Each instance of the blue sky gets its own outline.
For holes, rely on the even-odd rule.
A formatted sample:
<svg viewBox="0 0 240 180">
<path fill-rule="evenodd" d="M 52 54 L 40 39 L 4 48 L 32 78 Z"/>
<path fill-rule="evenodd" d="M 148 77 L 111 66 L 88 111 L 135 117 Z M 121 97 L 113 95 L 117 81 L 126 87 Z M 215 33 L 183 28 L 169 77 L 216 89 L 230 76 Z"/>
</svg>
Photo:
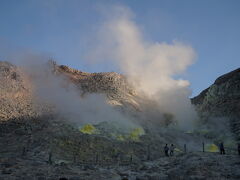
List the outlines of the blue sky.
<svg viewBox="0 0 240 180">
<path fill-rule="evenodd" d="M 105 14 L 114 5 L 121 5 L 130 8 L 134 15 L 134 20 L 143 33 L 145 39 L 154 42 L 165 42 L 170 43 L 175 40 L 191 45 L 197 53 L 196 63 L 189 67 L 187 71 L 182 77 L 190 81 L 194 96 L 210 85 L 218 76 L 240 67 L 240 1 L 236 0 L 175 0 L 121 0 L 117 1 L 109 0 L 29 0 L 0 0 L 0 59 L 7 60 L 8 54 L 15 51 L 28 50 L 39 53 L 43 53 L 56 59 L 58 63 L 65 64 L 84 71 L 119 71 L 113 67 L 106 64 L 95 66 L 89 66 L 84 58 L 85 52 L 90 51 L 89 47 L 89 43 L 95 41 L 95 35 L 101 25 L 106 17 Z"/>
</svg>

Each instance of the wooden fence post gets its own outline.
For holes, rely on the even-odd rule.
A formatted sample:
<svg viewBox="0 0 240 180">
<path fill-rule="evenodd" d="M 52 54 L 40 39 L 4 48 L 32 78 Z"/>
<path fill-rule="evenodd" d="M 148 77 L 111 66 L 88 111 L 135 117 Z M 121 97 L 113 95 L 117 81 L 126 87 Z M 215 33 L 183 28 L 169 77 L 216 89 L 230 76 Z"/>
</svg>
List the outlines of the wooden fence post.
<svg viewBox="0 0 240 180">
<path fill-rule="evenodd" d="M 187 148 L 185 143 L 184 145 L 184 150 L 185 154 L 187 152 Z"/>
<path fill-rule="evenodd" d="M 52 163 L 52 152 L 50 151 L 49 153 L 48 162 L 51 166 Z"/>
<path fill-rule="evenodd" d="M 147 160 L 150 160 L 150 145 L 148 145 L 147 150 Z"/>
<path fill-rule="evenodd" d="M 99 159 L 99 157 L 97 153 L 96 156 L 95 162 L 98 163 Z"/>
</svg>

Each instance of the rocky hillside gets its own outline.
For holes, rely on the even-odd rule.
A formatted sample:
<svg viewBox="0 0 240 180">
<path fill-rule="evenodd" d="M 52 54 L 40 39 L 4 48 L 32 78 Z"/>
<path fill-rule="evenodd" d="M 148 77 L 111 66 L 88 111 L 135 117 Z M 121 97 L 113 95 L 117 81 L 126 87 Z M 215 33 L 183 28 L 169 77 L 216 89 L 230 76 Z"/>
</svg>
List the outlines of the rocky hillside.
<svg viewBox="0 0 240 180">
<path fill-rule="evenodd" d="M 145 128 L 153 126 L 164 126 L 166 121 L 165 117 L 159 111 L 155 101 L 150 99 L 143 94 L 139 94 L 135 88 L 129 83 L 127 79 L 124 75 L 114 72 L 87 73 L 69 67 L 64 65 L 58 65 L 53 61 L 49 61 L 55 75 L 57 76 L 59 75 L 64 77 L 76 86 L 82 97 L 89 94 L 93 93 L 100 94 L 104 94 L 107 98 L 107 103 L 128 116 L 132 116 L 132 119 L 137 119 L 137 124 L 144 124 Z M 143 121 L 148 120 L 148 125 Z M 163 121 L 159 121 L 160 118 Z"/>
<path fill-rule="evenodd" d="M 34 117 L 39 116 L 42 112 L 44 108 L 41 103 L 40 105 L 34 96 L 33 91 L 34 87 L 32 81 L 34 81 L 31 76 L 33 74 L 28 74 L 24 72 L 24 70 L 10 63 L 0 61 L 0 106 L 1 104 L 0 113 L 0 117 L 1 121 L 14 118 L 27 117 Z M 136 94 L 134 90 L 127 81 L 124 76 L 114 72 L 98 73 L 88 73 L 73 69 L 63 65 L 58 65 L 54 62 L 51 61 L 49 67 L 51 67 L 53 72 L 57 76 L 65 77 L 66 82 L 71 84 L 72 83 L 78 88 L 81 95 L 83 96 L 87 94 L 93 93 L 97 93 L 106 94 L 108 101 L 108 103 L 115 106 L 126 107 L 135 110 L 139 110 L 139 105 L 136 101 Z"/>
<path fill-rule="evenodd" d="M 90 73 L 83 72 L 69 67 L 64 65 L 57 65 L 54 61 L 50 61 L 50 63 L 53 68 L 54 73 L 58 75 L 63 75 L 67 77 L 67 78 L 71 80 L 71 82 L 75 84 L 81 92 L 82 96 L 86 94 L 93 93 L 101 93 L 106 95 L 108 99 L 108 103 L 115 106 L 129 106 L 127 107 L 132 108 L 135 110 L 139 110 L 139 103 L 136 101 L 141 97 L 136 97 L 136 92 L 124 76 L 115 72 Z"/>
<path fill-rule="evenodd" d="M 237 69 L 224 75 L 223 75 L 216 79 L 214 83 L 210 87 L 203 91 L 196 97 L 192 98 L 192 103 L 196 105 L 198 111 L 201 117 L 206 120 L 212 117 L 226 117 L 230 119 L 230 124 L 233 131 L 236 135 L 239 140 L 240 138 L 240 68 Z"/>
<path fill-rule="evenodd" d="M 221 156 L 214 153 L 218 151 L 213 138 L 205 138 L 200 132 L 184 132 L 176 128 L 163 126 L 154 120 L 162 118 L 155 110 L 154 102 L 138 94 L 123 75 L 114 72 L 106 73 L 87 73 L 50 62 L 50 73 L 55 77 L 61 77 L 63 88 L 67 88 L 69 84 L 77 88 L 79 99 L 84 98 L 91 93 L 98 93 L 106 95 L 109 104 L 139 122 L 139 127 L 125 127 L 124 131 L 116 124 L 105 122 L 80 126 L 69 121 L 66 116 L 62 116 L 54 112 L 54 105 L 44 103 L 35 97 L 34 77 L 21 68 L 6 62 L 0 62 L 0 179 L 8 180 L 23 179 L 58 179 L 62 177 L 66 177 L 71 180 L 82 179 L 144 180 L 161 179 L 239 179 L 239 164 L 237 160 L 236 149 L 225 148 L 229 156 Z M 207 120 L 211 116 L 225 116 L 238 117 L 238 112 L 233 102 L 227 104 L 234 106 L 233 112 L 223 105 L 215 106 L 230 101 L 234 101 L 239 91 L 233 82 L 239 82 L 239 77 L 232 76 L 228 78 L 221 78 L 221 83 L 214 85 L 224 87 L 221 92 L 226 99 L 222 103 L 221 99 L 211 87 L 197 97 L 192 100 L 202 117 Z M 174 152 L 175 156 L 170 158 L 164 156 L 163 148 L 166 143 L 173 143 L 176 148 Z M 201 153 L 203 140 L 206 144 L 206 150 L 212 153 Z M 184 153 L 184 144 L 187 144 L 188 153 Z M 142 118 L 147 123 L 140 124 Z M 46 86 L 48 84 L 41 83 L 41 85 Z M 227 88 L 223 85 L 228 83 Z"/>
<path fill-rule="evenodd" d="M 39 109 L 37 109 L 36 105 L 33 101 L 32 91 L 32 87 L 28 77 L 23 73 L 21 69 L 7 62 L 0 62 L 0 116 L 0 121 L 5 121 L 11 119 L 30 118 L 35 117 L 39 115 Z"/>
</svg>

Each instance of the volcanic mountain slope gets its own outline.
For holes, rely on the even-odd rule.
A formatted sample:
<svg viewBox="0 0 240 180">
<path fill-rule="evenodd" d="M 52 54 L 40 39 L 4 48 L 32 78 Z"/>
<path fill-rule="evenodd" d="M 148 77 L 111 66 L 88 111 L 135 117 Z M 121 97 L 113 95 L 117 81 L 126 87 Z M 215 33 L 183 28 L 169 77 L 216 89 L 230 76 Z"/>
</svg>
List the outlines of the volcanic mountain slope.
<svg viewBox="0 0 240 180">
<path fill-rule="evenodd" d="M 108 96 L 113 99 L 114 98 L 114 94 L 117 95 L 123 95 L 123 93 L 129 94 L 130 95 L 134 95 L 134 91 L 127 82 L 126 78 L 124 76 L 114 72 L 98 73 L 88 73 L 73 69 L 63 65 L 59 65 L 61 66 L 55 66 L 55 70 L 59 73 L 63 73 L 68 77 L 75 83 L 80 85 L 82 90 L 83 90 L 83 93 L 107 93 Z"/>
<path fill-rule="evenodd" d="M 121 141 L 125 139 L 131 139 L 136 142 L 144 133 L 144 129 L 134 129 L 128 134 L 116 134 L 119 132 L 119 128 L 107 123 L 102 123 L 97 126 L 96 135 L 95 132 L 86 132 L 94 135 L 92 136 L 98 136 L 98 132 L 104 132 L 104 138 L 102 137 L 97 138 L 99 142 L 95 144 L 95 137 L 86 136 L 81 132 L 85 132 L 89 129 L 80 132 L 78 128 L 78 124 L 75 128 L 70 122 L 70 131 L 67 117 L 61 117 L 54 110 L 54 104 L 50 104 L 39 100 L 35 91 L 39 86 L 35 86 L 35 75 L 28 72 L 23 68 L 18 67 L 7 62 L 0 62 L 1 78 L 0 86 L 1 90 L 0 109 L 1 115 L 0 120 L 1 124 L 0 125 L 1 133 L 5 133 L 15 135 L 21 134 L 22 142 L 28 142 L 32 140 L 27 140 L 29 135 L 38 139 L 37 141 L 42 143 L 40 148 L 44 153 L 49 144 L 53 144 L 54 147 L 63 145 L 67 147 L 59 147 L 67 151 L 63 152 L 66 156 L 67 152 L 80 147 L 79 142 L 74 139 L 76 133 L 79 139 L 83 139 L 88 142 L 87 146 L 85 142 L 81 144 L 81 149 L 89 149 L 87 153 L 92 155 L 90 151 L 90 148 L 93 154 L 95 149 L 88 147 L 95 145 L 103 146 L 98 144 L 99 143 L 104 144 L 106 141 L 105 149 L 112 147 L 116 142 L 116 149 L 121 150 L 123 146 Z M 52 75 L 61 78 L 63 84 L 63 89 L 65 83 L 74 84 L 82 97 L 79 96 L 79 100 L 88 94 L 95 93 L 102 93 L 106 95 L 110 104 L 127 110 L 131 109 L 136 112 L 139 111 L 139 106 L 135 100 L 138 98 L 124 76 L 116 73 L 86 73 L 63 66 L 59 66 L 52 62 L 51 62 L 50 70 L 56 75 Z M 17 147 L 12 143 L 13 147 L 6 145 L 8 141 L 4 142 L 4 138 L 2 138 L 3 143 L 1 144 L 9 148 L 9 152 L 18 152 Z M 52 143 L 54 138 L 58 139 L 56 143 Z M 110 138 L 114 138 L 113 142 L 108 140 Z M 47 86 L 47 84 L 42 83 L 41 86 Z M 147 144 L 141 146 L 146 149 Z M 90 158 L 89 156 L 83 153 L 86 157 Z M 14 141 L 14 135 L 13 138 L 9 141 Z M 90 125 L 90 129 L 95 128 Z M 52 148 L 57 151 L 58 149 L 59 148 Z M 133 151 L 130 147 L 129 152 Z M 22 147 L 19 149 L 26 148 L 27 147 Z M 161 142 L 156 145 L 159 146 Z M 17 144 L 20 142 L 14 142 Z"/>
<path fill-rule="evenodd" d="M 14 162 L 18 157 L 20 162 L 25 159 L 29 159 L 43 163 L 50 162 L 54 164 L 85 162 L 94 164 L 99 161 L 110 164 L 118 163 L 120 157 L 121 161 L 129 160 L 137 162 L 143 159 L 157 158 L 163 154 L 158 150 L 166 143 L 165 138 L 154 138 L 146 134 L 142 128 L 136 128 L 126 134 L 119 134 L 120 128 L 108 124 L 107 122 L 96 125 L 88 125 L 80 129 L 75 124 L 71 124 L 66 117 L 62 117 L 54 112 L 54 105 L 43 103 L 36 97 L 34 80 L 38 80 L 30 73 L 24 71 L 24 68 L 17 67 L 7 62 L 1 62 L 0 66 L 1 74 L 1 92 L 0 111 L 2 115 L 0 119 L 0 164 L 5 167 L 5 163 L 9 161 Z M 116 73 L 85 73 L 63 66 L 58 66 L 54 63 L 54 68 L 50 69 L 58 76 L 63 77 L 63 83 L 72 83 L 76 86 L 83 97 L 89 93 L 105 93 L 111 104 L 127 108 L 132 107 L 133 110 L 138 111 L 135 100 L 136 96 L 123 76 Z M 13 174 L 13 172 L 4 171 L 9 168 L 5 168 L 2 173 Z M 169 136 L 167 139 L 173 141 L 173 137 Z M 15 171 L 11 165 L 11 171 Z M 40 84 L 46 87 L 47 84 Z"/>
<path fill-rule="evenodd" d="M 90 94 L 102 94 L 106 97 L 107 103 L 128 116 L 132 116 L 132 119 L 137 119 L 138 123 L 148 120 L 148 125 L 155 126 L 160 126 L 164 125 L 166 116 L 162 116 L 164 112 L 160 112 L 155 101 L 148 98 L 143 94 L 139 94 L 131 84 L 127 80 L 125 76 L 114 72 L 94 73 L 88 73 L 73 69 L 63 65 L 58 65 L 53 61 L 49 61 L 49 63 L 45 69 L 39 69 L 40 73 L 41 79 L 48 78 L 47 76 L 41 76 L 46 72 L 51 72 L 50 76 L 54 76 L 53 81 L 57 79 L 61 81 L 61 85 L 56 88 L 65 88 L 67 84 L 74 87 L 79 95 L 79 99 L 89 95 Z M 53 112 L 52 104 L 48 104 L 43 102 L 38 102 L 39 98 L 36 92 L 40 87 L 37 86 L 47 86 L 47 81 L 41 80 L 42 82 L 38 84 L 38 79 L 34 78 L 39 75 L 39 72 L 36 73 L 34 69 L 26 72 L 26 69 L 18 67 L 6 62 L 1 62 L 1 101 L 0 103 L 2 106 L 0 115 L 5 117 L 1 119 L 19 118 L 21 116 L 28 116 L 32 117 L 47 114 L 51 111 Z"/>
<path fill-rule="evenodd" d="M 222 178 L 235 179 L 239 179 L 239 164 L 236 159 L 236 155 L 230 155 L 223 157 L 214 154 L 188 153 L 183 153 L 183 144 L 188 144 L 188 150 L 193 149 L 198 152 L 201 148 L 201 143 L 204 139 L 199 135 L 191 133 L 186 133 L 173 129 L 164 126 L 156 131 L 146 131 L 146 126 L 142 129 L 137 127 L 127 134 L 117 134 L 121 129 L 106 122 L 95 125 L 88 125 L 80 128 L 74 124 L 68 123 L 66 117 L 62 117 L 54 112 L 52 106 L 45 103 L 41 104 L 35 96 L 34 90 L 34 78 L 22 69 L 7 62 L 0 62 L 0 90 L 1 94 L 0 105 L 0 164 L 1 170 L 0 179 L 41 179 L 58 179 L 64 176 L 70 179 L 112 179 L 116 180 L 127 179 L 133 180 L 140 179 L 205 179 L 210 177 L 218 179 Z M 106 95 L 110 104 L 116 107 L 120 107 L 119 110 L 130 110 L 135 115 L 141 114 L 145 107 L 150 104 L 147 109 L 153 109 L 155 103 L 136 93 L 124 76 L 114 73 L 86 73 L 63 66 L 59 66 L 51 62 L 52 72 L 58 77 L 63 77 L 64 81 L 77 87 L 79 93 L 83 98 L 91 93 L 102 93 Z M 175 152 L 176 157 L 170 158 L 164 157 L 163 146 L 167 143 L 174 143 L 177 148 Z M 150 110 L 149 116 L 143 117 L 150 119 L 152 118 Z M 135 116 L 137 120 L 140 116 Z M 224 172 L 220 170 L 224 168 Z"/>
<path fill-rule="evenodd" d="M 60 78 L 62 82 L 63 89 L 64 87 L 64 83 L 73 84 L 78 90 L 80 95 L 83 97 L 88 94 L 96 93 L 97 94 L 102 94 L 106 95 L 108 103 L 114 106 L 127 109 L 131 109 L 134 111 L 139 111 L 140 107 L 138 101 L 141 99 L 139 95 L 137 98 L 134 88 L 131 87 L 124 76 L 114 72 L 104 73 L 87 73 L 76 70 L 63 65 L 57 65 L 54 61 L 49 61 L 50 66 L 46 67 L 56 75 L 52 75 Z M 0 115 L 1 121 L 13 118 L 17 118 L 25 116 L 34 117 L 38 116 L 45 112 L 45 113 L 49 113 L 42 103 L 37 102 L 38 98 L 34 90 L 39 87 L 35 87 L 34 71 L 29 73 L 26 73 L 24 68 L 18 67 L 7 62 L 0 62 L 0 104 L 1 106 L 0 111 Z M 44 86 L 44 82 L 42 85 Z M 45 73 L 41 72 L 43 74 Z"/>
<path fill-rule="evenodd" d="M 196 97 L 192 98 L 192 102 L 195 106 L 201 117 L 201 118 L 207 122 L 212 118 L 218 118 L 225 117 L 230 120 L 230 125 L 237 138 L 240 140 L 240 67 L 238 69 L 223 75 L 216 79 L 213 85 L 203 91 Z"/>
<path fill-rule="evenodd" d="M 103 135 L 99 134 L 101 130 L 105 131 L 107 128 L 112 131 L 114 127 L 108 128 L 108 123 L 99 124 L 97 129 L 91 125 L 80 131 L 78 126 L 74 127 L 74 125 L 70 123 L 66 117 L 62 117 L 54 112 L 54 104 L 50 104 L 40 101 L 38 97 L 33 97 L 38 94 L 35 91 L 36 87 L 33 81 L 36 80 L 32 74 L 27 72 L 22 68 L 18 67 L 7 62 L 0 62 L 0 88 L 1 92 L 0 107 L 0 111 L 1 115 L 0 120 L 0 142 L 2 150 L 1 157 L 12 157 L 22 155 L 28 150 L 28 155 L 37 158 L 44 158 L 50 149 L 55 156 L 55 160 L 59 158 L 67 160 L 72 159 L 73 153 L 77 160 L 91 160 L 95 157 L 95 153 L 101 151 L 102 156 L 108 158 L 112 157 L 112 153 L 117 154 L 121 152 L 125 149 L 125 155 L 128 156 L 136 147 L 140 147 L 137 153 L 138 158 L 145 158 L 145 155 L 141 156 L 146 149 L 147 144 L 142 143 L 124 148 L 126 142 L 124 138 L 135 142 L 144 134 L 142 129 L 133 129 L 133 132 L 123 137 L 120 133 L 108 136 L 111 132 Z M 54 65 L 53 71 L 58 78 L 58 76 L 65 77 L 62 82 L 72 83 L 79 88 L 79 92 L 84 96 L 88 93 L 104 93 L 108 97 L 109 101 L 115 101 L 114 105 L 130 107 L 133 104 L 132 108 L 136 110 L 135 105 L 128 100 L 135 98 L 132 89 L 127 84 L 126 80 L 123 76 L 116 73 L 85 73 L 63 66 Z M 44 86 L 47 84 L 40 84 Z M 117 139 L 110 139 L 114 137 Z M 156 145 L 159 146 L 161 142 Z"/>
<path fill-rule="evenodd" d="M 55 61 L 50 61 L 50 63 L 52 67 L 55 74 L 60 74 L 66 76 L 69 80 L 70 78 L 71 82 L 75 84 L 81 92 L 82 96 L 86 94 L 93 93 L 104 94 L 106 95 L 108 99 L 108 103 L 112 105 L 127 106 L 128 106 L 136 110 L 139 110 L 139 105 L 136 101 L 136 92 L 132 86 L 131 85 L 127 80 L 126 77 L 120 74 L 114 72 L 92 73 L 88 73 L 73 69 L 64 65 L 57 65 Z"/>
<path fill-rule="evenodd" d="M 60 76 L 67 80 L 65 81 L 74 85 L 81 96 L 82 97 L 88 96 L 90 94 L 103 94 L 106 98 L 107 103 L 113 107 L 113 108 L 132 119 L 137 121 L 137 123 L 149 129 L 154 126 L 165 126 L 168 116 L 164 116 L 164 112 L 160 112 L 157 103 L 153 100 L 149 98 L 144 94 L 137 91 L 136 87 L 133 87 L 131 83 L 127 79 L 124 75 L 113 72 L 87 73 L 68 67 L 64 65 L 58 65 L 53 61 L 49 61 L 51 67 L 53 72 L 56 76 Z M 146 124 L 146 120 L 148 123 Z"/>
</svg>

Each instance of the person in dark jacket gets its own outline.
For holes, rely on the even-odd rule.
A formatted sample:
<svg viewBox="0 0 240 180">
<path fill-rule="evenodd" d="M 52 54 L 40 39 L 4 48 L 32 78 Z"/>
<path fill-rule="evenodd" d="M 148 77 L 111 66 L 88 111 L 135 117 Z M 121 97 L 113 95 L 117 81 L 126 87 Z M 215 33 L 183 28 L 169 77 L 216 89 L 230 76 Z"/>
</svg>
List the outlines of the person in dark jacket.
<svg viewBox="0 0 240 180">
<path fill-rule="evenodd" d="M 169 149 L 168 144 L 166 144 L 164 148 L 165 155 L 168 157 L 170 155 L 168 153 Z"/>
<path fill-rule="evenodd" d="M 174 155 L 174 151 L 175 147 L 173 144 L 171 144 L 170 149 L 170 156 L 173 156 Z"/>
<path fill-rule="evenodd" d="M 220 154 L 225 154 L 225 151 L 223 142 L 221 142 L 219 146 L 220 152 Z"/>
</svg>

